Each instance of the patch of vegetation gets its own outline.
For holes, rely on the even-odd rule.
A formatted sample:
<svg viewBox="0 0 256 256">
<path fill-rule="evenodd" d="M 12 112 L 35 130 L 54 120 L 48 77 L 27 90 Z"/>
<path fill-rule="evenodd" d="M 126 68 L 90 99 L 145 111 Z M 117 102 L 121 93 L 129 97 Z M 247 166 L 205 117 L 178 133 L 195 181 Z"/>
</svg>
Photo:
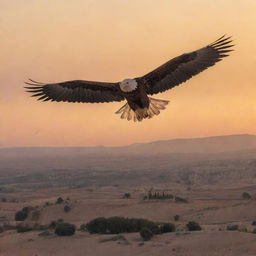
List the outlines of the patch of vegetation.
<svg viewBox="0 0 256 256">
<path fill-rule="evenodd" d="M 64 201 L 62 197 L 60 197 L 57 199 L 55 204 L 62 204 Z"/>
<path fill-rule="evenodd" d="M 127 199 L 131 198 L 131 194 L 129 193 L 125 193 L 123 196 L 123 198 Z"/>
<path fill-rule="evenodd" d="M 56 228 L 58 224 L 60 224 L 64 222 L 63 219 L 59 219 L 55 221 L 51 221 L 49 225 L 47 226 L 51 229 L 55 229 Z"/>
<path fill-rule="evenodd" d="M 188 200 L 184 198 L 177 196 L 175 196 L 175 202 L 178 203 L 188 203 Z"/>
<path fill-rule="evenodd" d="M 16 211 L 15 217 L 15 221 L 25 221 L 23 220 L 27 219 L 28 215 L 27 212 L 26 212 L 22 210 L 17 212 Z"/>
<path fill-rule="evenodd" d="M 107 218 L 101 217 L 92 220 L 85 225 L 85 229 L 89 232 L 91 233 L 110 234 L 129 233 L 134 232 L 138 232 L 143 228 L 148 228 L 152 232 L 156 234 L 161 232 L 157 224 L 151 221 L 145 219 L 129 218 L 117 217 L 113 217 Z"/>
<path fill-rule="evenodd" d="M 226 229 L 230 231 L 234 231 L 238 230 L 239 226 L 236 224 L 228 224 L 226 228 Z"/>
<path fill-rule="evenodd" d="M 202 230 L 201 226 L 196 222 L 195 221 L 191 221 L 187 223 L 186 226 L 189 231 L 198 231 Z"/>
<path fill-rule="evenodd" d="M 15 221 L 25 221 L 23 220 L 27 219 L 29 213 L 31 213 L 29 212 L 33 210 L 33 207 L 29 206 L 22 208 L 22 210 L 21 210 L 17 212 L 16 211 L 15 217 Z"/>
<path fill-rule="evenodd" d="M 179 215 L 175 215 L 174 218 L 175 221 L 179 221 L 180 217 Z"/>
<path fill-rule="evenodd" d="M 243 192 L 242 194 L 242 198 L 245 200 L 247 200 L 251 199 L 251 195 L 247 192 Z"/>
<path fill-rule="evenodd" d="M 144 229 L 143 227 L 140 231 L 140 235 L 144 241 L 148 241 L 149 240 L 154 236 L 153 232 L 149 229 L 144 227 Z"/>
<path fill-rule="evenodd" d="M 253 229 L 252 233 L 255 234 L 256 234 L 256 228 L 254 229 Z"/>
<path fill-rule="evenodd" d="M 175 197 L 171 194 L 165 193 L 163 190 L 162 192 L 158 191 L 152 192 L 152 190 L 149 191 L 147 197 L 146 194 L 143 198 L 143 200 L 159 200 L 172 199 Z"/>
<path fill-rule="evenodd" d="M 251 225 L 256 226 L 256 221 L 253 221 Z"/>
<path fill-rule="evenodd" d="M 46 203 L 45 201 L 45 206 L 51 206 L 53 204 L 47 201 Z"/>
<path fill-rule="evenodd" d="M 69 205 L 65 205 L 64 208 L 64 212 L 66 212 L 66 213 L 71 211 L 71 207 Z"/>
<path fill-rule="evenodd" d="M 176 228 L 174 224 L 170 223 L 162 223 L 160 226 L 160 233 L 162 233 L 175 232 Z"/>
<path fill-rule="evenodd" d="M 63 222 L 58 224 L 57 225 L 55 229 L 55 234 L 57 234 L 59 236 L 70 236 L 74 235 L 74 234 L 76 230 L 76 229 L 75 225 Z"/>
</svg>

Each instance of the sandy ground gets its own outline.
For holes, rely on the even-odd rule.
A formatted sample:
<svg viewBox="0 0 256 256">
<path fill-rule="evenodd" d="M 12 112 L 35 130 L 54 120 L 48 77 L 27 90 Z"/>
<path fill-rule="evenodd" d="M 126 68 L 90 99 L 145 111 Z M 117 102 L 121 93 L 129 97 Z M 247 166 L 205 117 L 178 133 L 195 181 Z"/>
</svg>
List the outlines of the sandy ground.
<svg viewBox="0 0 256 256">
<path fill-rule="evenodd" d="M 206 188 L 188 191 L 176 188 L 170 191 L 174 194 L 181 195 L 189 199 L 189 203 L 176 203 L 170 200 L 152 200 L 148 201 L 142 200 L 144 192 L 143 188 L 134 188 L 128 191 L 132 195 L 131 199 L 123 199 L 122 196 L 126 191 L 116 187 L 108 187 L 95 189 L 51 190 L 26 191 L 19 194 L 17 203 L 1 203 L 0 216 L 4 217 L 0 221 L 15 224 L 14 218 L 15 212 L 28 205 L 37 206 L 41 216 L 36 222 L 42 224 L 47 224 L 51 221 L 61 218 L 65 221 L 74 224 L 78 227 L 96 217 L 105 216 L 140 217 L 155 221 L 163 221 L 176 223 L 178 232 L 159 235 L 155 236 L 151 241 L 143 242 L 138 233 L 123 234 L 127 242 L 122 240 L 102 242 L 105 237 L 110 238 L 115 235 L 91 235 L 85 232 L 77 231 L 73 237 L 58 237 L 53 234 L 46 237 L 39 236 L 40 231 L 35 231 L 24 233 L 18 233 L 14 231 L 7 231 L 0 233 L 0 256 L 11 256 L 22 255 L 43 256 L 58 255 L 67 256 L 71 255 L 82 256 L 116 256 L 145 255 L 206 256 L 236 256 L 240 255 L 256 256 L 256 234 L 251 233 L 254 228 L 251 223 L 255 218 L 256 200 L 241 200 L 242 191 L 248 190 L 252 195 L 256 194 L 256 186 L 251 188 L 240 187 L 224 189 L 220 188 Z M 70 197 L 71 212 L 65 213 L 63 209 L 64 205 L 55 205 L 57 196 Z M 199 222 L 204 230 L 195 232 L 187 232 L 184 225 L 191 220 Z M 228 223 L 238 224 L 242 228 L 247 228 L 247 232 L 235 231 L 225 231 Z M 172 217 L 177 214 L 181 216 L 179 222 L 175 222 Z M 45 202 L 52 202 L 52 206 L 45 206 Z M 13 197 L 13 194 L 5 194 L 7 198 Z M 31 217 L 28 218 L 27 223 L 31 223 Z"/>
</svg>

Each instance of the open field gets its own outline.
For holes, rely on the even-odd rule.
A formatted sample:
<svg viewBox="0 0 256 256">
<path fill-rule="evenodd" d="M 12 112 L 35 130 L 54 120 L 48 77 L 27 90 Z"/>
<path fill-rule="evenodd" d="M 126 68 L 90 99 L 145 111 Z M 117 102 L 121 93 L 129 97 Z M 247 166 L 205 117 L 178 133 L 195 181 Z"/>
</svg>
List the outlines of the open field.
<svg viewBox="0 0 256 256">
<path fill-rule="evenodd" d="M 239 148 L 235 151 L 217 152 L 199 152 L 182 154 L 173 152 L 166 154 L 162 151 L 146 153 L 140 149 L 140 155 L 135 152 L 115 152 L 111 149 L 105 148 L 104 153 L 92 148 L 90 153 L 82 149 L 33 149 L 4 149 L 0 150 L 1 165 L 0 170 L 0 226 L 7 225 L 16 225 L 15 214 L 24 207 L 31 206 L 38 213 L 35 217 L 32 211 L 23 223 L 32 224 L 48 225 L 51 221 L 62 219 L 66 222 L 74 224 L 78 227 L 97 217 L 108 217 L 115 216 L 135 218 L 144 218 L 157 222 L 173 222 L 176 226 L 176 232 L 156 235 L 150 241 L 144 242 L 138 233 L 125 233 L 120 237 L 113 235 L 90 234 L 86 232 L 76 231 L 75 235 L 70 237 L 58 237 L 52 230 L 45 236 L 38 235 L 43 231 L 32 231 L 18 234 L 15 230 L 7 230 L 0 233 L 0 256 L 30 255 L 45 256 L 51 255 L 102 256 L 136 255 L 217 256 L 256 255 L 256 234 L 252 233 L 255 227 L 251 223 L 256 220 L 255 210 L 256 206 L 256 151 L 252 148 Z M 143 200 L 150 190 L 158 193 L 172 194 L 174 198 L 166 199 Z M 188 221 L 197 221 L 201 226 L 203 230 L 190 232 L 185 228 Z M 226 231 L 229 224 L 238 225 L 238 231 Z M 178 196 L 185 199 L 187 203 L 177 202 L 173 199 Z M 245 191 L 251 195 L 251 199 L 245 199 L 241 196 Z M 56 204 L 57 197 L 62 197 L 66 202 Z M 68 213 L 63 210 L 66 203 L 71 209 Z M 124 193 L 129 193 L 131 198 L 123 198 Z M 174 220 L 174 215 L 179 215 L 179 220 Z"/>
</svg>

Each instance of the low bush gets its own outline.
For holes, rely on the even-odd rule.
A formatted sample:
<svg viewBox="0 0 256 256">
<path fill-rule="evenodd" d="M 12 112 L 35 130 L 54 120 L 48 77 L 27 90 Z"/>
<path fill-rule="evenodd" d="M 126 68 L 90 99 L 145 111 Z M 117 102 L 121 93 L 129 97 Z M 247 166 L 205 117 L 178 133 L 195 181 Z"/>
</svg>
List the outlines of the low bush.
<svg viewBox="0 0 256 256">
<path fill-rule="evenodd" d="M 188 200 L 184 198 L 176 196 L 175 197 L 175 202 L 178 203 L 188 203 Z"/>
<path fill-rule="evenodd" d="M 56 234 L 59 236 L 70 236 L 74 235 L 74 234 L 76 230 L 76 229 L 75 225 L 67 223 L 63 223 L 65 222 L 57 224 L 55 231 L 55 235 Z"/>
<path fill-rule="evenodd" d="M 123 233 L 138 232 L 143 228 L 147 228 L 156 234 L 161 232 L 160 231 L 158 227 L 154 222 L 144 219 L 131 218 L 115 217 L 105 218 L 102 217 L 94 219 L 86 224 L 85 227 L 88 232 L 92 233 L 109 234 L 107 233 L 114 234 Z"/>
<path fill-rule="evenodd" d="M 179 215 L 175 215 L 174 218 L 175 221 L 179 221 L 180 217 Z"/>
<path fill-rule="evenodd" d="M 22 210 L 17 212 L 16 211 L 15 217 L 15 221 L 25 221 L 23 220 L 27 219 L 28 215 L 28 213 Z"/>
<path fill-rule="evenodd" d="M 175 232 L 176 228 L 174 224 L 170 223 L 164 223 L 160 225 L 160 232 L 162 233 Z"/>
<path fill-rule="evenodd" d="M 227 225 L 226 229 L 230 231 L 234 231 L 238 230 L 239 226 L 236 224 L 231 224 Z"/>
<path fill-rule="evenodd" d="M 69 205 L 65 205 L 64 208 L 64 212 L 68 212 L 71 211 L 71 207 Z"/>
<path fill-rule="evenodd" d="M 17 225 L 16 228 L 17 232 L 20 233 L 28 232 L 33 230 L 33 228 L 27 225 Z"/>
<path fill-rule="evenodd" d="M 256 226 L 256 221 L 253 221 L 251 225 Z"/>
<path fill-rule="evenodd" d="M 251 199 L 251 195 L 247 192 L 243 192 L 242 197 L 243 199 L 247 200 Z"/>
<path fill-rule="evenodd" d="M 198 231 L 202 230 L 201 226 L 196 222 L 195 221 L 191 221 L 187 223 L 186 226 L 189 231 Z"/>
<path fill-rule="evenodd" d="M 148 241 L 149 240 L 154 236 L 153 232 L 149 229 L 147 228 L 142 228 L 140 232 L 140 235 L 144 241 Z"/>
<path fill-rule="evenodd" d="M 123 198 L 129 199 L 130 197 L 131 199 L 131 194 L 129 193 L 125 193 L 123 196 Z"/>
<path fill-rule="evenodd" d="M 55 204 L 62 204 L 64 201 L 62 197 L 60 197 L 57 199 Z"/>
</svg>

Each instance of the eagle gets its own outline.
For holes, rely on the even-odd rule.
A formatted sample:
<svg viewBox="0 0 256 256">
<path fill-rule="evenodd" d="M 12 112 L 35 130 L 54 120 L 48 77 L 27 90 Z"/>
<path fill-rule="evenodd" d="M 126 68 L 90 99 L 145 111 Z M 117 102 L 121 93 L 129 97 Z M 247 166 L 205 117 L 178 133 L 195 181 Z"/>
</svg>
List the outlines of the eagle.
<svg viewBox="0 0 256 256">
<path fill-rule="evenodd" d="M 159 114 L 166 106 L 170 102 L 167 100 L 156 99 L 149 96 L 151 95 L 163 92 L 183 83 L 194 76 L 223 59 L 231 51 L 233 46 L 231 37 L 227 37 L 224 35 L 212 43 L 195 51 L 183 54 L 168 61 L 152 71 L 140 77 L 124 79 L 122 82 L 101 82 L 81 80 L 66 81 L 57 83 L 43 83 L 35 81 L 30 78 L 28 82 L 24 82 L 29 86 L 25 86 L 28 92 L 42 101 L 72 102 L 93 103 L 99 103 L 121 101 L 126 100 L 126 103 L 115 113 L 120 115 L 121 119 L 137 121 L 141 121 Z"/>
</svg>

